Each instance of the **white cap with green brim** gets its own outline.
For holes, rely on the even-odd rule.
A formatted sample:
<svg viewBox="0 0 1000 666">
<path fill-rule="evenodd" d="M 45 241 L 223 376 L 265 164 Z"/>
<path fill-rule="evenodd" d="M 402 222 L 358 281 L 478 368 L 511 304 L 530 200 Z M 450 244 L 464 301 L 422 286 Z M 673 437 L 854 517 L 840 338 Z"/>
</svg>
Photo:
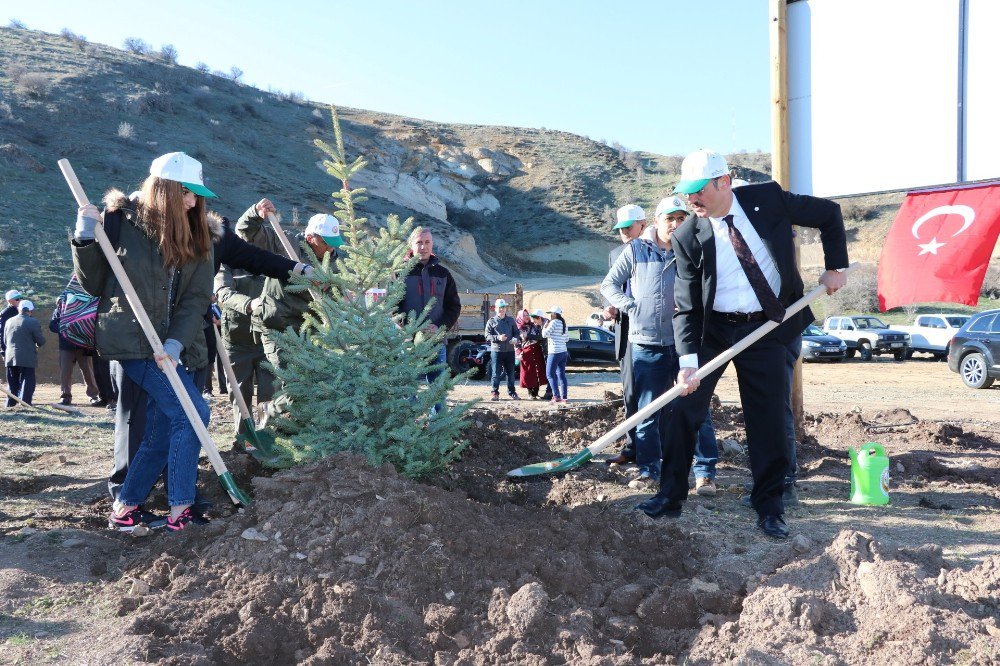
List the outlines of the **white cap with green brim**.
<svg viewBox="0 0 1000 666">
<path fill-rule="evenodd" d="M 660 215 L 667 214 L 678 211 L 687 213 L 688 211 L 686 205 L 680 197 L 672 196 L 661 200 L 657 206 L 654 217 L 659 218 Z"/>
<path fill-rule="evenodd" d="M 644 211 L 639 205 L 629 204 L 618 209 L 616 213 L 617 224 L 612 228 L 616 230 L 631 227 L 635 222 L 646 221 L 646 216 Z"/>
<path fill-rule="evenodd" d="M 320 236 L 329 245 L 333 247 L 340 247 L 345 244 L 345 240 L 341 236 L 339 230 L 339 221 L 335 216 L 327 214 L 316 214 L 310 218 L 305 231 L 307 235 L 311 234 Z"/>
<path fill-rule="evenodd" d="M 674 189 L 674 193 L 692 194 L 701 191 L 712 179 L 729 174 L 729 167 L 725 159 L 717 152 L 706 150 L 698 150 L 688 155 L 682 163 L 681 180 Z"/>
<path fill-rule="evenodd" d="M 18 307 L 19 311 L 33 311 L 35 308 L 33 304 L 30 300 L 22 300 Z"/>
<path fill-rule="evenodd" d="M 219 198 L 204 185 L 202 166 L 200 162 L 182 152 L 175 152 L 163 155 L 155 159 L 150 166 L 149 174 L 162 179 L 178 182 L 196 195 L 204 197 Z"/>
</svg>

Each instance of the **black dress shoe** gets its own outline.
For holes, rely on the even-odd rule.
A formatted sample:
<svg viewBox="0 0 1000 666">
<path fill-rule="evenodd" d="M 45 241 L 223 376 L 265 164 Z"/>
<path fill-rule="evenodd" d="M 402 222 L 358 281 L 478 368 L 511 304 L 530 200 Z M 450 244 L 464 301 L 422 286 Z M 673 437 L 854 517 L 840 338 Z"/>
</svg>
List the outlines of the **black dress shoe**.
<svg viewBox="0 0 1000 666">
<path fill-rule="evenodd" d="M 619 453 L 616 457 L 607 459 L 604 462 L 609 465 L 614 464 L 622 465 L 629 464 L 633 464 L 636 458 L 628 456 L 623 453 Z"/>
<path fill-rule="evenodd" d="M 764 534 L 773 538 L 784 539 L 788 537 L 789 531 L 782 515 L 774 514 L 763 516 L 758 519 L 758 526 Z"/>
<path fill-rule="evenodd" d="M 665 495 L 657 494 L 635 506 L 635 510 L 641 511 L 651 518 L 669 517 L 673 518 L 681 516 L 682 511 L 682 504 L 678 502 L 671 502 Z"/>
</svg>

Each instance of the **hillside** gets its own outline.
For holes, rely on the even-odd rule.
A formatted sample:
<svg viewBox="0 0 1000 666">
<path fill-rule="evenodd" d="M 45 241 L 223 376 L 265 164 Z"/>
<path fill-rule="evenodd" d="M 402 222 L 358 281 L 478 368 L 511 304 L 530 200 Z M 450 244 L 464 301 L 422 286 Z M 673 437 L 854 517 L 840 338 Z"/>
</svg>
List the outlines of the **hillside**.
<svg viewBox="0 0 1000 666">
<path fill-rule="evenodd" d="M 93 200 L 109 187 L 137 188 L 154 156 L 181 149 L 203 161 L 207 184 L 222 197 L 213 206 L 223 214 L 234 218 L 263 195 L 274 199 L 288 227 L 300 229 L 311 214 L 329 210 L 335 182 L 321 169 L 313 138 L 332 139 L 326 102 L 304 101 L 299 95 L 265 92 L 219 75 L 170 63 L 153 54 L 142 55 L 37 31 L 0 28 L 0 187 L 6 212 L 0 224 L 0 282 L 33 293 L 42 304 L 54 299 L 71 269 L 66 238 L 74 216 L 74 204 L 55 163 L 61 157 L 69 158 Z M 365 211 L 377 224 L 394 212 L 435 230 L 437 251 L 455 272 L 463 289 L 543 274 L 600 275 L 615 237 L 610 231 L 614 208 L 630 201 L 651 208 L 675 184 L 682 158 L 637 152 L 556 130 L 437 123 L 364 110 L 341 108 L 349 152 L 365 154 L 371 167 L 353 185 L 370 189 Z M 888 195 L 845 204 L 854 257 L 873 262 L 902 195 Z M 741 153 L 728 156 L 742 177 L 754 181 L 768 178 L 771 157 L 763 153 Z M 802 260 L 806 269 L 817 261 L 807 232 Z"/>
</svg>

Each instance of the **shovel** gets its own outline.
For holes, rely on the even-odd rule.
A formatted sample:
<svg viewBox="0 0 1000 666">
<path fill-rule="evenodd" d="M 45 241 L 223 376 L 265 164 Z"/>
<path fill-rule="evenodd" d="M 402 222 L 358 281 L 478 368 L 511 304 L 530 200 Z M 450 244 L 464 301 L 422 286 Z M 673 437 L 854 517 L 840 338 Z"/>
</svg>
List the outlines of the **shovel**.
<svg viewBox="0 0 1000 666">
<path fill-rule="evenodd" d="M 245 443 L 248 452 L 262 462 L 272 462 L 275 454 L 275 443 L 273 433 L 256 430 L 255 422 L 238 384 L 228 353 L 222 340 L 218 325 L 214 325 L 217 351 L 223 362 L 223 366 L 229 386 L 235 397 L 236 403 L 240 412 L 245 431 L 237 436 Z"/>
<path fill-rule="evenodd" d="M 7 396 L 21 405 L 32 410 L 40 411 L 44 413 L 53 413 L 36 405 L 29 404 L 5 388 L 0 385 L 0 390 Z M 58 408 L 63 412 L 79 415 L 80 411 L 73 407 L 62 405 L 58 405 Z M 53 404 L 54 405 L 45 405 L 50 409 L 57 408 L 57 405 Z"/>
<path fill-rule="evenodd" d="M 678 384 L 660 396 L 584 449 L 573 455 L 550 461 L 531 464 L 509 471 L 506 475 L 511 478 L 518 478 L 565 472 L 584 464 L 646 418 L 682 394 L 686 386 Z M 695 375 L 700 381 L 736 356 L 778 326 L 779 322 L 767 321 L 753 332 L 726 351 L 721 353 L 711 361 L 698 369 Z M 786 309 L 785 320 L 797 313 L 825 293 L 826 286 L 819 285 Z M 845 273 L 850 273 L 858 264 L 853 264 Z"/>
<path fill-rule="evenodd" d="M 252 503 L 249 497 L 238 488 L 231 474 L 228 470 L 199 415 L 178 374 L 175 366 L 169 363 L 165 363 L 160 366 L 174 391 L 219 478 L 221 484 L 235 504 L 248 506 Z M 104 230 L 102 224 L 98 224 L 95 229 L 95 236 L 136 318 L 140 323 L 154 354 L 164 354 L 163 346 L 142 305 L 134 288 Z M 87 205 L 89 201 L 72 167 L 67 159 L 59 159 L 58 164 L 79 206 Z"/>
</svg>

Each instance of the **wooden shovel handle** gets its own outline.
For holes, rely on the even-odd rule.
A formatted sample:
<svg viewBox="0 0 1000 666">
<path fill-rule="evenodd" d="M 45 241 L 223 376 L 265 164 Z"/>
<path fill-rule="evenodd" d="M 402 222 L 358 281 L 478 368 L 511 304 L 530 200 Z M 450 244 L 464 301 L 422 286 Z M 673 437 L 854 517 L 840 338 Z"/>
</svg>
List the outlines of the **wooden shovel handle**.
<svg viewBox="0 0 1000 666">
<path fill-rule="evenodd" d="M 277 218 L 273 213 L 268 213 L 268 220 L 272 226 L 278 237 L 289 258 L 297 262 L 301 263 L 300 257 L 284 232 Z"/>
<path fill-rule="evenodd" d="M 216 346 L 219 355 L 223 362 L 223 368 L 243 419 L 252 419 L 250 411 L 238 384 L 230 358 L 221 337 L 218 324 L 212 326 L 215 334 Z"/>
</svg>

